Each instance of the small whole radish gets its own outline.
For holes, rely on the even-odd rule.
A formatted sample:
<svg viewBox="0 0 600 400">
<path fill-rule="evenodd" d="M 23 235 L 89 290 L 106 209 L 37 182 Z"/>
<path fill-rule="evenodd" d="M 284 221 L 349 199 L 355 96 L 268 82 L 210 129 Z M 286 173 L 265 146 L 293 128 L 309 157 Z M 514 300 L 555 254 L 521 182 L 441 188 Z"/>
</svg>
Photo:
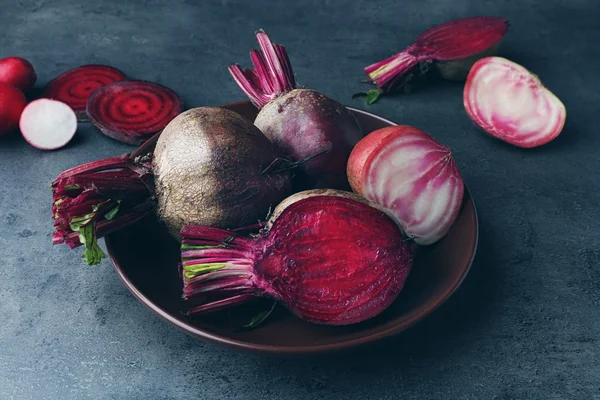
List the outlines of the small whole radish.
<svg viewBox="0 0 600 400">
<path fill-rule="evenodd" d="M 13 86 L 5 83 L 0 83 L 0 136 L 8 134 L 16 130 L 19 125 L 19 120 L 24 108 L 26 107 L 27 103 L 26 97 L 20 90 Z"/>
<path fill-rule="evenodd" d="M 0 83 L 5 83 L 13 86 L 25 92 L 32 88 L 37 79 L 36 73 L 31 63 L 25 59 L 18 57 L 8 57 L 0 60 Z"/>
</svg>

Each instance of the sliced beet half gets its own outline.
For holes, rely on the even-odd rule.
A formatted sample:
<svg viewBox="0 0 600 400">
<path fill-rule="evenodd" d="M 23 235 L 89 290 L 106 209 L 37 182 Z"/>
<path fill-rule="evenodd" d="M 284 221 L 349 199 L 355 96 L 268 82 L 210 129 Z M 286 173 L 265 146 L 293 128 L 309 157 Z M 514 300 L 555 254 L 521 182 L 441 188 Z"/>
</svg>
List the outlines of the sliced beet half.
<svg viewBox="0 0 600 400">
<path fill-rule="evenodd" d="M 170 121 L 183 111 L 183 102 L 175 92 L 167 87 L 153 82 L 138 80 L 129 80 L 111 83 L 95 90 L 89 98 L 87 108 L 87 113 L 92 123 L 102 131 L 105 135 L 122 142 L 134 145 L 139 145 L 155 134 L 163 130 Z"/>
<path fill-rule="evenodd" d="M 92 64 L 81 66 L 65 72 L 49 82 L 45 90 L 44 97 L 60 101 L 70 106 L 76 114 L 79 121 L 88 121 L 86 110 L 88 98 L 95 89 L 110 83 L 126 79 L 125 74 L 118 69 L 107 65 Z"/>
</svg>

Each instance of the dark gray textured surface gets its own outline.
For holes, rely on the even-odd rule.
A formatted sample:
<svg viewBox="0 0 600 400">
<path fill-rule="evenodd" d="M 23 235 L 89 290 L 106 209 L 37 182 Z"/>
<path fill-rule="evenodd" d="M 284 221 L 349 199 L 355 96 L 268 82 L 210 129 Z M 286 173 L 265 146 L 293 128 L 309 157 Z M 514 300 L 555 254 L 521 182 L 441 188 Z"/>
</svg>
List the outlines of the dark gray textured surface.
<svg viewBox="0 0 600 400">
<path fill-rule="evenodd" d="M 109 63 L 138 78 L 158 81 L 181 93 L 189 107 L 220 104 L 244 99 L 225 68 L 234 61 L 248 65 L 248 51 L 255 46 L 253 31 L 264 27 L 274 40 L 287 46 L 300 82 L 350 104 L 423 129 L 454 149 L 454 154 L 478 205 L 481 224 L 480 250 L 471 274 L 456 295 L 431 317 L 390 344 L 346 356 L 303 359 L 276 359 L 236 353 L 191 339 L 152 315 L 121 284 L 108 261 L 95 268 L 83 266 L 78 252 L 51 246 L 50 182 L 59 172 L 77 164 L 131 150 L 84 125 L 71 145 L 57 152 L 39 152 L 16 136 L 0 142 L 0 399 L 538 399 L 600 399 L 600 230 L 599 134 L 595 124 L 600 104 L 599 3 L 595 0 L 507 1 L 456 0 L 384 1 L 250 1 L 110 1 L 78 2 L 60 0 L 27 2 L 2 0 L 0 18 L 0 56 L 19 55 L 30 59 L 37 68 L 40 85 L 66 69 L 87 63 Z M 561 137 L 543 149 L 521 150 L 496 142 L 474 129 L 463 110 L 461 84 L 431 85 L 408 96 L 389 97 L 370 107 L 349 97 L 360 88 L 361 68 L 408 44 L 420 31 L 449 19 L 477 14 L 504 15 L 512 24 L 501 53 L 533 70 L 565 102 L 569 118 Z"/>
</svg>

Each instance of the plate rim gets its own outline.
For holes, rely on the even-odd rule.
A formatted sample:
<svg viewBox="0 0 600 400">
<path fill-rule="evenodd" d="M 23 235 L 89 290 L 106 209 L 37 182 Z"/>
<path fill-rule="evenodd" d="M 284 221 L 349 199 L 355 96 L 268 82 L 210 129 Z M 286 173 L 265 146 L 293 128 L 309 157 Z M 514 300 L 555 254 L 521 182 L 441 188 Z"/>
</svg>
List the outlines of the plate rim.
<svg viewBox="0 0 600 400">
<path fill-rule="evenodd" d="M 138 300 L 160 318 L 190 336 L 215 344 L 252 352 L 291 355 L 301 355 L 322 353 L 343 350 L 372 343 L 397 335 L 413 326 L 430 315 L 448 300 L 458 289 L 462 284 L 470 271 L 476 257 L 479 243 L 479 218 L 473 195 L 465 183 L 465 191 L 468 195 L 473 208 L 475 237 L 472 247 L 470 260 L 458 279 L 451 285 L 447 291 L 425 310 L 413 316 L 402 324 L 393 326 L 378 332 L 352 339 L 333 343 L 302 346 L 294 346 L 259 344 L 233 339 L 204 330 L 181 320 L 157 305 L 145 295 L 133 284 L 115 256 L 111 240 L 111 235 L 107 235 L 104 239 L 109 258 L 117 274 L 125 286 L 134 296 Z M 346 106 L 351 112 L 365 115 L 378 120 L 392 126 L 398 126 L 398 123 L 370 112 L 352 107 Z M 157 133 L 137 148 L 130 156 L 134 157 L 140 154 L 140 150 L 148 143 L 156 139 L 161 133 Z M 240 101 L 222 105 L 217 107 L 227 107 L 247 105 L 251 101 Z"/>
</svg>

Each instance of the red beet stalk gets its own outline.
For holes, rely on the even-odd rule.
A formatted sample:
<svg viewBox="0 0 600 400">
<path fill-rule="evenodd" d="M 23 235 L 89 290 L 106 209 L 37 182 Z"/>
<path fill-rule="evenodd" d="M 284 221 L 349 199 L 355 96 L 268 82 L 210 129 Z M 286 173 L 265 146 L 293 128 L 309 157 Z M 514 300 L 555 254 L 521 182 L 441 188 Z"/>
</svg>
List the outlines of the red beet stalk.
<svg viewBox="0 0 600 400">
<path fill-rule="evenodd" d="M 441 61 L 464 60 L 472 65 L 476 60 L 469 58 L 493 48 L 498 44 L 508 31 L 508 23 L 506 19 L 498 17 L 471 17 L 456 20 L 434 27 L 420 34 L 412 44 L 400 52 L 388 58 L 368 66 L 364 70 L 371 81 L 383 92 L 390 92 L 412 68 L 421 62 Z"/>
<path fill-rule="evenodd" d="M 236 232 L 204 226 L 186 226 L 182 230 L 183 299 L 197 303 L 189 310 L 189 314 L 196 315 L 223 309 L 246 302 L 257 296 L 274 298 L 283 304 L 295 315 L 309 322 L 332 325 L 346 325 L 360 322 L 379 314 L 393 302 L 402 289 L 412 264 L 413 254 L 400 229 L 387 214 L 359 196 L 347 192 L 331 190 L 313 190 L 298 193 L 285 200 L 275 210 L 266 227 L 253 237 L 238 236 Z"/>
<path fill-rule="evenodd" d="M 113 67 L 105 65 L 86 65 L 70 70 L 58 76 L 48 83 L 45 92 L 44 97 L 60 101 L 70 106 L 76 114 L 79 121 L 87 121 L 86 109 L 89 96 L 96 89 L 110 83 L 126 79 L 126 76 L 119 70 Z"/>
<path fill-rule="evenodd" d="M 244 92 L 258 108 L 262 108 L 281 94 L 288 92 L 296 88 L 296 84 L 294 75 L 290 60 L 284 47 L 278 44 L 273 44 L 267 35 L 264 31 L 259 31 L 256 35 L 257 40 L 262 51 L 254 50 L 250 51 L 250 56 L 254 69 L 243 69 L 238 65 L 233 65 L 229 67 L 229 71 L 236 82 Z"/>
<path fill-rule="evenodd" d="M 122 142 L 138 146 L 155 134 L 163 130 L 167 124 L 183 111 L 183 102 L 175 92 L 167 87 L 156 83 L 138 80 L 130 80 L 111 83 L 95 90 L 89 98 L 87 105 L 87 113 L 92 123 L 100 129 L 105 135 Z"/>
<path fill-rule="evenodd" d="M 146 165 L 137 163 L 126 154 L 121 156 L 96 161 L 67 170 L 60 174 L 52 184 L 53 203 L 52 212 L 55 230 L 52 236 L 53 244 L 66 243 L 71 249 L 85 244 L 83 256 L 85 262 L 90 265 L 98 264 L 106 256 L 97 244 L 97 239 L 120 229 L 141 219 L 153 210 L 152 193 L 152 176 L 150 170 Z"/>
</svg>

